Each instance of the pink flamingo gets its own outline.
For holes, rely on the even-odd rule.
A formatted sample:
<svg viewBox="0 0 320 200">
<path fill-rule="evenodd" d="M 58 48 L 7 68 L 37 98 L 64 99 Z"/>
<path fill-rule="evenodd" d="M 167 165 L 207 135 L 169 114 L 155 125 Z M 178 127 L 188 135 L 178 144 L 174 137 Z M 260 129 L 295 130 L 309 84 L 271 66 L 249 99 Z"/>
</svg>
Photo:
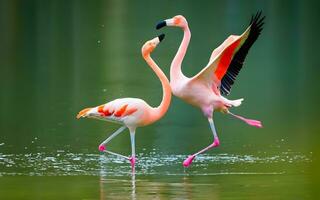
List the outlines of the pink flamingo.
<svg viewBox="0 0 320 200">
<path fill-rule="evenodd" d="M 239 36 L 235 35 L 230 36 L 217 48 L 213 51 L 206 67 L 193 77 L 189 78 L 184 75 L 181 70 L 181 65 L 187 50 L 191 36 L 187 21 L 183 16 L 179 15 L 161 22 L 157 24 L 156 28 L 159 29 L 165 26 L 172 26 L 182 28 L 184 35 L 180 46 L 171 64 L 170 75 L 170 84 L 173 94 L 190 104 L 201 109 L 205 117 L 207 117 L 213 136 L 213 143 L 196 153 L 188 157 L 183 163 L 184 167 L 188 167 L 196 156 L 220 145 L 219 139 L 213 121 L 213 111 L 218 111 L 229 114 L 243 121 L 252 126 L 260 128 L 263 126 L 260 121 L 245 118 L 241 116 L 232 113 L 227 109 L 233 106 L 236 107 L 240 105 L 243 99 L 233 100 L 228 100 L 220 94 L 228 95 L 233 84 L 242 66 L 248 51 L 260 34 L 263 24 L 264 17 L 261 18 L 261 11 L 252 18 L 249 26 L 243 34 Z"/>
<path fill-rule="evenodd" d="M 99 151 L 109 153 L 126 159 L 130 161 L 133 171 L 134 169 L 136 160 L 135 151 L 135 132 L 136 128 L 148 125 L 153 123 L 157 121 L 162 118 L 167 111 L 169 107 L 171 99 L 171 90 L 170 86 L 169 81 L 165 75 L 157 65 L 151 57 L 150 54 L 155 48 L 164 38 L 164 34 L 162 34 L 157 37 L 145 43 L 142 48 L 142 55 L 147 63 L 157 75 L 161 82 L 163 91 L 163 96 L 161 104 L 157 107 L 152 107 L 147 104 L 144 100 L 136 98 L 125 98 L 117 99 L 102 105 L 92 108 L 86 108 L 79 112 L 77 118 L 85 117 L 97 119 L 117 123 L 123 125 L 116 131 L 99 145 Z M 112 139 L 124 130 L 124 129 L 128 128 L 130 133 L 132 153 L 131 157 L 129 157 L 116 153 L 106 150 L 106 144 Z"/>
</svg>

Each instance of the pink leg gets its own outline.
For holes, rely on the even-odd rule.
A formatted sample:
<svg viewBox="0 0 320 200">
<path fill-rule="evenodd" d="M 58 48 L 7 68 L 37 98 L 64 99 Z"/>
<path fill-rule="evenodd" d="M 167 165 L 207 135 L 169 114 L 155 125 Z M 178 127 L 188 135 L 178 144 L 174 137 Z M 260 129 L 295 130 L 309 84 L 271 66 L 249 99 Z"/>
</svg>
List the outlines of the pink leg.
<svg viewBox="0 0 320 200">
<path fill-rule="evenodd" d="M 203 153 L 211 149 L 212 148 L 216 147 L 220 145 L 220 142 L 217 135 L 214 124 L 212 118 L 208 118 L 209 123 L 212 131 L 213 133 L 214 140 L 212 144 L 211 144 L 205 148 L 194 154 L 189 156 L 183 163 L 184 168 L 185 167 L 189 167 L 192 163 L 193 159 L 198 155 Z"/>
<path fill-rule="evenodd" d="M 105 145 L 109 142 L 115 137 L 123 131 L 123 130 L 127 127 L 123 126 L 121 127 L 116 131 L 112 134 L 105 140 L 99 145 L 99 151 L 111 154 L 125 159 L 129 160 L 129 157 L 123 155 L 107 150 L 106 149 Z"/>
<path fill-rule="evenodd" d="M 109 142 L 115 137 L 123 131 L 123 130 L 127 127 L 123 126 L 121 127 L 116 131 L 112 134 L 105 140 L 99 145 L 99 151 L 103 152 L 103 151 L 107 150 L 106 149 L 105 145 Z"/>
<path fill-rule="evenodd" d="M 133 172 L 135 168 L 136 158 L 135 156 L 131 156 L 129 159 L 129 160 L 131 164 L 132 170 Z"/>
<path fill-rule="evenodd" d="M 261 121 L 251 119 L 247 119 L 241 116 L 234 114 L 229 111 L 228 112 L 228 113 L 237 118 L 243 121 L 249 125 L 254 126 L 258 128 L 262 128 L 262 124 Z"/>
<path fill-rule="evenodd" d="M 122 158 L 128 160 L 130 160 L 130 158 L 121 154 L 116 153 L 108 150 L 104 150 L 103 152 L 108 153 L 112 155 L 114 155 Z"/>
<path fill-rule="evenodd" d="M 131 144 L 132 150 L 132 154 L 130 158 L 129 157 L 130 164 L 131 162 L 132 172 L 136 171 L 135 170 L 136 157 L 135 154 L 135 128 L 133 129 L 129 129 L 130 131 Z"/>
</svg>

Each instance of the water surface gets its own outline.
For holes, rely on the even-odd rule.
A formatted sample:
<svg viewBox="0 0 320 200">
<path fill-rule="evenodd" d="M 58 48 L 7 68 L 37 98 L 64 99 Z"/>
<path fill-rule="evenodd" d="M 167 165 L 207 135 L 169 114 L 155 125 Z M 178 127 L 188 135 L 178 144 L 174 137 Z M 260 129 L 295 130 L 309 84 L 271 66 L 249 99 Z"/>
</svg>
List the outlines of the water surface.
<svg viewBox="0 0 320 200">
<path fill-rule="evenodd" d="M 0 154 L 0 166 L 2 167 L 0 183 L 2 196 L 6 198 L 17 198 L 21 197 L 36 198 L 62 198 L 66 197 L 88 199 L 140 199 L 161 198 L 177 199 L 210 198 L 217 199 L 233 198 L 236 193 L 236 199 L 253 199 L 258 198 L 262 199 L 283 198 L 311 198 L 304 192 L 309 183 L 310 174 L 305 171 L 305 166 L 311 162 L 312 154 L 305 155 L 295 152 L 283 152 L 278 155 L 267 155 L 263 153 L 256 155 L 246 155 L 224 154 L 211 155 L 205 154 L 198 157 L 190 168 L 184 169 L 181 163 L 187 155 L 167 155 L 157 152 L 139 153 L 136 171 L 133 175 L 127 161 L 116 157 L 99 154 L 73 153 L 60 150 L 54 153 L 6 154 Z M 38 194 L 38 189 L 46 191 Z M 21 192 L 15 194 L 14 189 Z"/>
</svg>

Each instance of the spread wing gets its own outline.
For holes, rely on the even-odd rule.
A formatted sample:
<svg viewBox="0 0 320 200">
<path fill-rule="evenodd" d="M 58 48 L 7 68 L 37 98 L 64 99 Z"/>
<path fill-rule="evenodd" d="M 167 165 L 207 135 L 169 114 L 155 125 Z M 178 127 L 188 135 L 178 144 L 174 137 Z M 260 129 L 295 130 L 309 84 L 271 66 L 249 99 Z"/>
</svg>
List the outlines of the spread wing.
<svg viewBox="0 0 320 200">
<path fill-rule="evenodd" d="M 250 24 L 246 31 L 240 36 L 232 35 L 227 38 L 220 46 L 213 51 L 208 64 L 205 68 L 192 78 L 193 80 L 204 81 L 219 89 L 222 94 L 227 95 L 230 93 L 231 87 L 233 85 L 236 78 L 242 67 L 245 60 L 247 54 L 249 50 L 260 34 L 264 23 L 263 21 L 265 17 L 261 17 L 261 12 L 258 12 L 251 20 Z"/>
</svg>

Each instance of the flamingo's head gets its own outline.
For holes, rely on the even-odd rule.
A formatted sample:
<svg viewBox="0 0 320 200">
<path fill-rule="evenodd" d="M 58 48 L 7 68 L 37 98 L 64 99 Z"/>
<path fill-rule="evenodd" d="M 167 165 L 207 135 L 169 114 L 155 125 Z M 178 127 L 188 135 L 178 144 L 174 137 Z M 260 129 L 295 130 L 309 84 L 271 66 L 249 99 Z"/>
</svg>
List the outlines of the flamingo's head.
<svg viewBox="0 0 320 200">
<path fill-rule="evenodd" d="M 156 29 L 159 29 L 165 26 L 171 26 L 180 27 L 184 29 L 184 28 L 188 26 L 188 23 L 185 17 L 181 15 L 177 15 L 177 16 L 172 17 L 174 18 L 167 19 L 158 23 L 156 27 Z"/>
<path fill-rule="evenodd" d="M 163 34 L 159 35 L 159 36 L 148 41 L 144 44 L 142 48 L 142 52 L 143 56 L 144 56 L 152 52 L 160 42 L 164 39 L 165 35 Z"/>
</svg>

